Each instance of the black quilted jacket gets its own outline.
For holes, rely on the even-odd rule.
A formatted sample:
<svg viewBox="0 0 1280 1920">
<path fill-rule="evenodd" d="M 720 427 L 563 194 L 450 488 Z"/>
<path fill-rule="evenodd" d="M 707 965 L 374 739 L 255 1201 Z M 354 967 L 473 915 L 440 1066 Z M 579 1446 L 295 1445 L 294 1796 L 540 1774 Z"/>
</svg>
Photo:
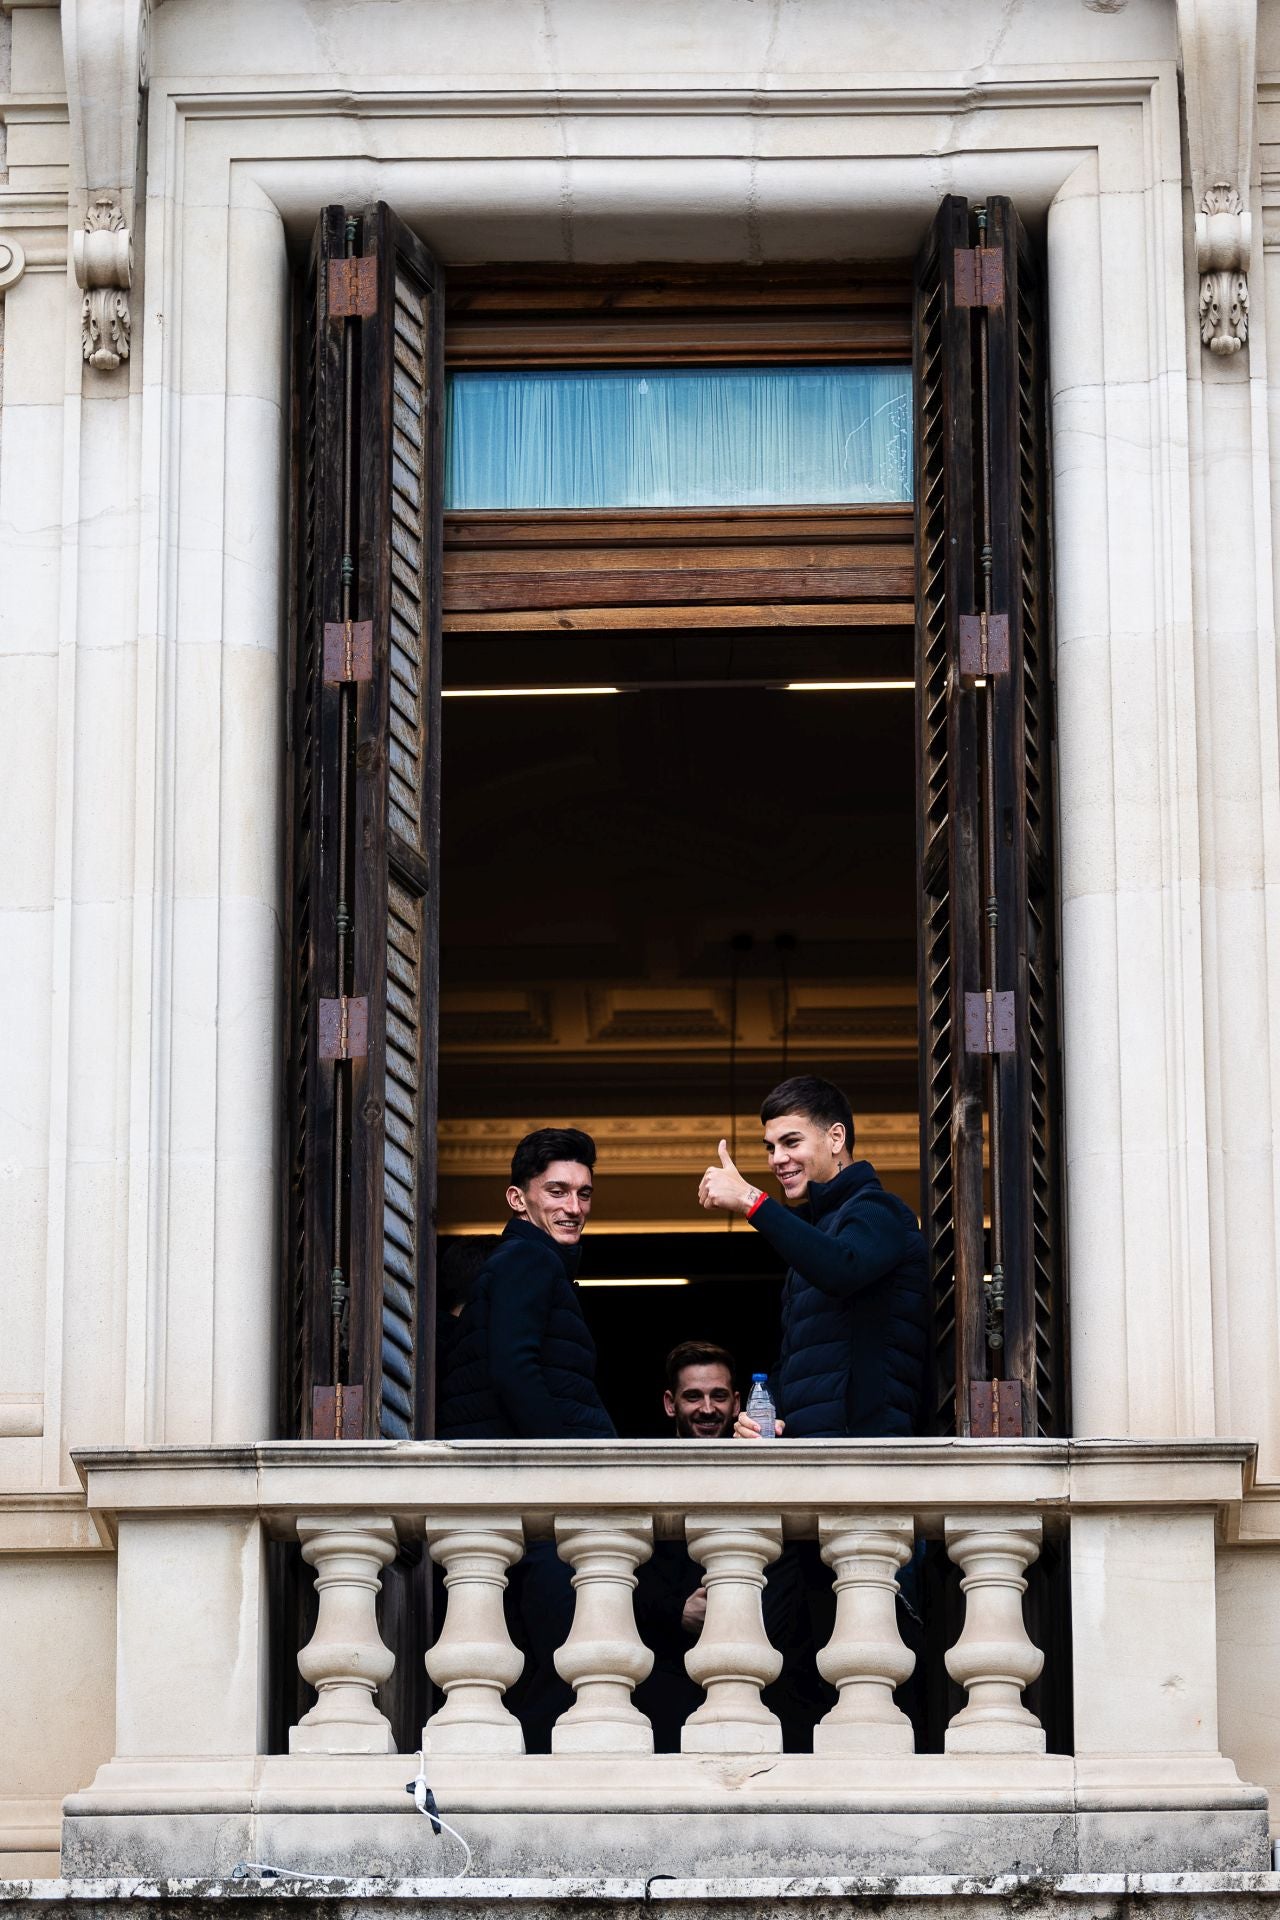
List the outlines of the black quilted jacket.
<svg viewBox="0 0 1280 1920">
<path fill-rule="evenodd" d="M 596 1348 L 582 1311 L 574 1281 L 579 1249 L 562 1246 L 541 1229 L 519 1218 L 510 1220 L 500 1242 L 476 1278 L 448 1354 L 440 1389 L 438 1432 L 442 1438 L 580 1438 L 613 1436 L 614 1428 L 595 1386 Z"/>
<path fill-rule="evenodd" d="M 827 1183 L 810 1183 L 806 1206 L 793 1212 L 769 1197 L 750 1220 L 790 1266 L 782 1299 L 782 1350 L 771 1384 L 778 1413 L 785 1419 L 787 1437 L 843 1436 L 874 1437 L 909 1435 L 918 1427 L 922 1399 L 928 1313 L 926 1247 L 911 1209 L 882 1187 L 870 1163 L 855 1162 Z"/>
</svg>

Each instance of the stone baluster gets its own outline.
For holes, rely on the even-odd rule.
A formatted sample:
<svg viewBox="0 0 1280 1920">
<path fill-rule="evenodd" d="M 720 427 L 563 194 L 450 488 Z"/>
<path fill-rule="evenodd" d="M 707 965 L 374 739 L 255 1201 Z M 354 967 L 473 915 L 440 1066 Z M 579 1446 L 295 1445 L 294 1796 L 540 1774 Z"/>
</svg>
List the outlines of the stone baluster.
<svg viewBox="0 0 1280 1920">
<path fill-rule="evenodd" d="M 1043 1669 L 1043 1654 L 1032 1645 L 1023 1618 L 1024 1568 L 1038 1556 L 1042 1537 L 1041 1520 L 1017 1513 L 990 1513 L 945 1521 L 945 1538 L 949 1556 L 962 1568 L 965 1615 L 961 1636 L 944 1660 L 950 1676 L 968 1690 L 968 1703 L 950 1721 L 944 1742 L 947 1752 L 1044 1752 L 1046 1741 L 1040 1722 L 1021 1702 L 1021 1694 Z"/>
<path fill-rule="evenodd" d="M 556 1670 L 575 1690 L 575 1702 L 556 1722 L 550 1739 L 553 1752 L 619 1753 L 653 1751 L 651 1722 L 632 1703 L 631 1692 L 652 1670 L 654 1656 L 641 1642 L 635 1623 L 633 1599 L 637 1565 L 651 1556 L 652 1520 L 605 1513 L 569 1514 L 557 1518 L 555 1531 L 560 1557 L 572 1565 L 576 1601 L 570 1637 L 554 1655 Z"/>
<path fill-rule="evenodd" d="M 396 1657 L 381 1641 L 375 1613 L 381 1570 L 396 1555 L 395 1527 L 389 1518 L 363 1512 L 299 1517 L 296 1528 L 305 1562 L 315 1567 L 319 1609 L 314 1636 L 298 1656 L 299 1672 L 318 1692 L 317 1702 L 289 1732 L 290 1753 L 390 1753 L 396 1750 L 389 1722 L 373 1703 L 373 1694 L 393 1672 Z"/>
<path fill-rule="evenodd" d="M 427 1720 L 423 1736 L 432 1753 L 520 1753 L 525 1749 L 520 1723 L 503 1704 L 502 1696 L 520 1675 L 525 1661 L 507 1632 L 503 1603 L 508 1568 L 521 1557 L 524 1545 L 522 1524 L 518 1516 L 475 1514 L 426 1528 L 432 1558 L 444 1566 L 447 1607 L 443 1629 L 426 1659 L 427 1673 L 446 1695 L 444 1705 Z"/>
<path fill-rule="evenodd" d="M 703 1582 L 709 1596 L 701 1636 L 685 1656 L 686 1670 L 707 1695 L 682 1728 L 681 1749 L 686 1752 L 751 1753 L 782 1751 L 780 1720 L 760 1701 L 761 1688 L 778 1677 L 783 1658 L 768 1642 L 761 1609 L 766 1568 L 781 1552 L 781 1522 L 775 1513 L 707 1513 L 689 1515 L 685 1528 L 690 1554 L 705 1568 Z"/>
<path fill-rule="evenodd" d="M 909 1515 L 849 1513 L 819 1519 L 822 1558 L 835 1572 L 836 1616 L 831 1640 L 816 1656 L 820 1674 L 839 1689 L 839 1699 L 814 1729 L 814 1753 L 910 1753 L 915 1749 L 911 1720 L 893 1703 L 893 1693 L 912 1673 L 916 1658 L 903 1643 L 897 1625 L 897 1572 L 912 1556 L 914 1525 Z"/>
</svg>

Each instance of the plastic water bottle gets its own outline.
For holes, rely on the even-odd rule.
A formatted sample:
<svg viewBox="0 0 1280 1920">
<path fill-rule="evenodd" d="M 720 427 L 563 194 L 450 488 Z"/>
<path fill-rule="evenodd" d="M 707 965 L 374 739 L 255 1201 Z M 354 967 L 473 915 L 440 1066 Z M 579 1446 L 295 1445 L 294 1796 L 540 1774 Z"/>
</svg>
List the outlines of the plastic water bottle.
<svg viewBox="0 0 1280 1920">
<path fill-rule="evenodd" d="M 761 1438 L 776 1438 L 776 1423 L 775 1408 L 767 1387 L 767 1373 L 755 1373 L 752 1377 L 752 1385 L 745 1408 L 746 1416 L 758 1424 Z"/>
</svg>

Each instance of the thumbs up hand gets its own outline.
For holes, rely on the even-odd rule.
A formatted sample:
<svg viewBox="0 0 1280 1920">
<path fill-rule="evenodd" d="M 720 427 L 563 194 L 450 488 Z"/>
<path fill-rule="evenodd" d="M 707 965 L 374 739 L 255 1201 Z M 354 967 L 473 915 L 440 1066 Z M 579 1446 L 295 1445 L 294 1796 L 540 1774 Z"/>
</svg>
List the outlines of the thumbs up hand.
<svg viewBox="0 0 1280 1920">
<path fill-rule="evenodd" d="M 760 1190 L 743 1179 L 730 1156 L 726 1139 L 720 1139 L 718 1150 L 719 1164 L 708 1167 L 701 1180 L 698 1195 L 700 1205 L 706 1210 L 718 1210 L 746 1214 L 761 1196 Z"/>
</svg>

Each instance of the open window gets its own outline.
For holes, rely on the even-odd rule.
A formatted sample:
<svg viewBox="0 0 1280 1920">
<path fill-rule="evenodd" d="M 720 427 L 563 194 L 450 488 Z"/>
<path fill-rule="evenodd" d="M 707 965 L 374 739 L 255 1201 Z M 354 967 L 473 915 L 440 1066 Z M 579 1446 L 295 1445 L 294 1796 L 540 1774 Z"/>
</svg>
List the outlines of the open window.
<svg viewBox="0 0 1280 1920">
<path fill-rule="evenodd" d="M 643 1432 L 662 1350 L 685 1333 L 724 1340 L 748 1367 L 772 1356 L 777 1280 L 749 1228 L 696 1216 L 692 1192 L 722 1130 L 751 1166 L 752 1107 L 783 1071 L 822 1070 L 851 1088 L 865 1155 L 924 1215 L 938 1282 L 934 1418 L 943 1431 L 1058 1431 L 1062 1422 L 1050 747 L 1040 347 L 1031 253 L 1006 202 L 977 213 L 948 200 L 912 276 L 829 267 L 751 272 L 470 270 L 449 280 L 386 208 L 326 212 L 300 295 L 289 907 L 289 1169 L 284 1300 L 284 1430 L 313 1436 L 430 1432 L 436 1228 L 450 1249 L 489 1230 L 513 1140 L 530 1125 L 574 1121 L 598 1133 L 601 1193 L 582 1268 L 621 1430 Z"/>
</svg>

